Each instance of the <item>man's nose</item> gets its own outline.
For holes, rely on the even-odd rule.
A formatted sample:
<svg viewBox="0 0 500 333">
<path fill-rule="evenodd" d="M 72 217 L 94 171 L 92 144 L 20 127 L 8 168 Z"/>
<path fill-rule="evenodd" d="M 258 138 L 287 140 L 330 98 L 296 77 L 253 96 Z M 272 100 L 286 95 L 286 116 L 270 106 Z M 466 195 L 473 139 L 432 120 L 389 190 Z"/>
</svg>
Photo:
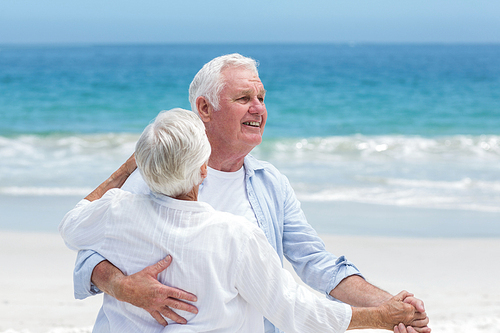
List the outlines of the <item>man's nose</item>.
<svg viewBox="0 0 500 333">
<path fill-rule="evenodd" d="M 256 97 L 254 99 L 253 97 L 249 110 L 250 113 L 260 114 L 259 115 L 264 113 L 265 111 L 265 106 L 263 102 Z"/>
</svg>

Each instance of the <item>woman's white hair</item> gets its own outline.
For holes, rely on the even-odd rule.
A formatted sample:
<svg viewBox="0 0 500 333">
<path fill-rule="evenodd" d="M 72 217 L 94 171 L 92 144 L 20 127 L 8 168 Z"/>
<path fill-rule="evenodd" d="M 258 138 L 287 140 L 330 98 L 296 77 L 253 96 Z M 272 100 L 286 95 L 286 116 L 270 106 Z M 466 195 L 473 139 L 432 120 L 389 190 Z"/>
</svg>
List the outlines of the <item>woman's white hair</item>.
<svg viewBox="0 0 500 333">
<path fill-rule="evenodd" d="M 254 59 L 235 53 L 218 57 L 205 64 L 202 68 L 196 75 L 190 85 L 189 92 L 189 100 L 193 111 L 198 114 L 196 103 L 197 98 L 201 96 L 205 97 L 215 110 L 219 110 L 219 95 L 223 88 L 225 83 L 222 76 L 223 70 L 229 67 L 243 67 L 253 72 L 258 76 L 258 72 L 257 68 L 258 64 Z"/>
<path fill-rule="evenodd" d="M 190 111 L 177 108 L 167 111 L 160 112 L 153 122 L 145 128 L 136 145 L 135 156 L 138 168 L 146 183 L 153 192 L 173 197 L 189 193 L 193 187 L 201 183 L 203 179 L 200 168 L 207 162 L 211 152 L 210 145 L 205 133 L 205 127 L 197 115 Z"/>
</svg>

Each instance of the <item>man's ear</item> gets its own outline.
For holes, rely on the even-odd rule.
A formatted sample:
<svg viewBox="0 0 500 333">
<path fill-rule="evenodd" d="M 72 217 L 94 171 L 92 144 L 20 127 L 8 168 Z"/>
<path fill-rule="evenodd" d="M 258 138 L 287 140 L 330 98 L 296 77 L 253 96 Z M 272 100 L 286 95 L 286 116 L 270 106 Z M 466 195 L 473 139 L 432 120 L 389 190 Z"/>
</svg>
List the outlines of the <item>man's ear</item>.
<svg viewBox="0 0 500 333">
<path fill-rule="evenodd" d="M 213 109 L 211 105 L 204 96 L 199 96 L 196 100 L 196 106 L 201 120 L 205 123 L 209 122 L 211 119 L 211 117 Z"/>
</svg>

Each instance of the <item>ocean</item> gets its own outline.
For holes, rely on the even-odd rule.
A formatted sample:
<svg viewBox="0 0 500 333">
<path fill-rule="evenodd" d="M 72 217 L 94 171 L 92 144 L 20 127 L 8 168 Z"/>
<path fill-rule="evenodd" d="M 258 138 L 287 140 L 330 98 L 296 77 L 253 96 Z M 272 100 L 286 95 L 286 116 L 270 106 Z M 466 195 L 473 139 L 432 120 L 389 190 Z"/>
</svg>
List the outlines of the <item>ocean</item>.
<svg viewBox="0 0 500 333">
<path fill-rule="evenodd" d="M 162 110 L 178 107 L 189 109 L 188 87 L 195 74 L 206 62 L 219 55 L 236 52 L 258 60 L 261 79 L 267 91 L 266 104 L 269 115 L 262 144 L 253 150 L 252 155 L 272 163 L 287 175 L 304 207 L 318 207 L 334 215 L 336 207 L 368 207 L 400 211 L 404 215 L 432 211 L 442 217 L 426 224 L 419 236 L 500 236 L 500 45 L 380 45 L 376 44 L 274 45 L 201 45 L 108 45 L 0 46 L 0 198 L 10 207 L 20 207 L 24 201 L 28 212 L 32 202 L 57 202 L 85 196 L 124 162 L 133 152 L 135 143 L 144 127 Z M 0 216 L 0 229 L 54 230 L 59 221 L 42 222 L 34 217 L 18 223 L 12 222 L 12 211 L 8 218 Z M 372 221 L 369 216 L 352 223 L 344 222 L 343 233 L 360 234 L 379 229 L 382 218 Z M 335 220 L 323 216 L 315 226 L 322 232 L 334 233 L 340 230 Z M 391 225 L 392 235 L 406 235 L 410 226 L 403 223 Z M 458 213 L 463 217 L 458 226 L 452 219 Z"/>
</svg>

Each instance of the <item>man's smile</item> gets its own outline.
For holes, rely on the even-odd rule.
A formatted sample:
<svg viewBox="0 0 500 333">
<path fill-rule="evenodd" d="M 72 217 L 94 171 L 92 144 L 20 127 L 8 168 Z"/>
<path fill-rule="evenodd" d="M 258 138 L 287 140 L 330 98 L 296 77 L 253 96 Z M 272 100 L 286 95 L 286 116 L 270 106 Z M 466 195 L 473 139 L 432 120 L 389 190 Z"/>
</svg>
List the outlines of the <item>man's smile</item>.
<svg viewBox="0 0 500 333">
<path fill-rule="evenodd" d="M 255 127 L 260 127 L 260 122 L 257 122 L 252 121 L 248 122 L 244 122 L 243 125 L 245 125 Z"/>
</svg>

